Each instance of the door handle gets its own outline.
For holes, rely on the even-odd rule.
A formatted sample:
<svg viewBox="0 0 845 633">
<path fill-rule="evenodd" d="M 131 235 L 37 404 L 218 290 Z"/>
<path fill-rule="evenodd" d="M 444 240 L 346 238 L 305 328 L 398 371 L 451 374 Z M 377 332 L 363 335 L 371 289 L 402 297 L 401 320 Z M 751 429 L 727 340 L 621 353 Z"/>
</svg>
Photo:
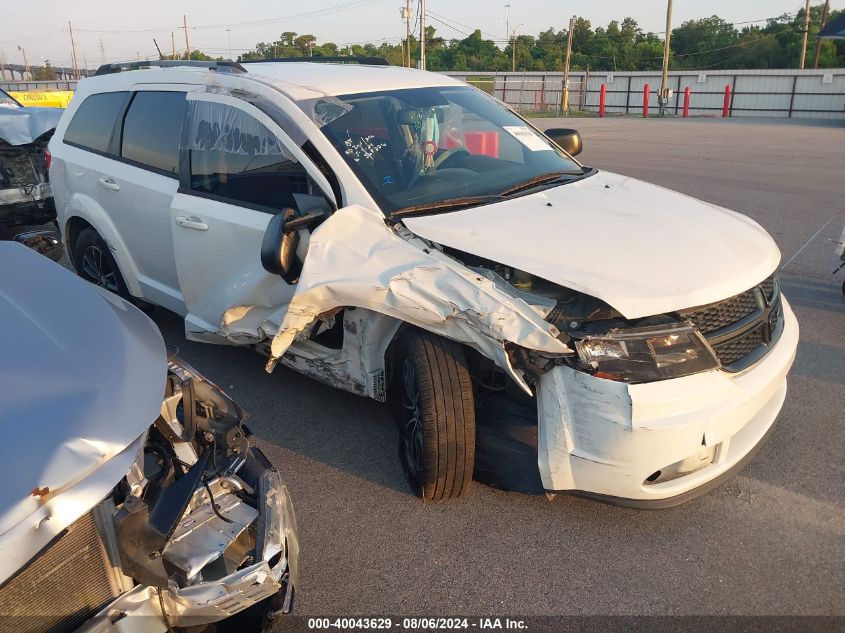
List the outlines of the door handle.
<svg viewBox="0 0 845 633">
<path fill-rule="evenodd" d="M 120 187 L 113 179 L 105 177 L 101 177 L 99 180 L 99 184 L 104 188 L 111 191 L 119 191 Z"/>
<path fill-rule="evenodd" d="M 195 217 L 176 216 L 176 223 L 181 226 L 186 228 L 203 231 L 208 230 L 208 225 L 200 219 Z"/>
</svg>

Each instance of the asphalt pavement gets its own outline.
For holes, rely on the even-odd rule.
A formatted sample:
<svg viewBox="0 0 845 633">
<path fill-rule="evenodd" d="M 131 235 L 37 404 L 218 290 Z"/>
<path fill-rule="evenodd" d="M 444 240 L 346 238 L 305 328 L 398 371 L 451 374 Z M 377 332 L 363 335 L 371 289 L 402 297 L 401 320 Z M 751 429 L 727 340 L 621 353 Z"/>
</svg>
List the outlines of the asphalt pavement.
<svg viewBox="0 0 845 633">
<path fill-rule="evenodd" d="M 752 216 L 774 236 L 784 256 L 783 286 L 801 325 L 801 340 L 785 405 L 771 439 L 742 473 L 705 496 L 677 508 L 638 512 L 563 495 L 553 500 L 498 491 L 474 482 L 465 499 L 426 506 L 409 493 L 397 456 L 398 436 L 386 406 L 321 385 L 280 366 L 269 376 L 259 355 L 244 349 L 185 342 L 181 319 L 160 309 L 152 315 L 167 338 L 188 361 L 224 387 L 249 413 L 261 447 L 280 469 L 292 494 L 300 525 L 302 581 L 296 609 L 299 615 L 481 615 L 642 614 L 845 615 L 845 301 L 840 288 L 845 270 L 833 278 L 835 244 L 845 221 L 845 123 L 694 119 L 538 119 L 540 127 L 577 127 L 584 138 L 583 163 L 656 183 Z"/>
</svg>

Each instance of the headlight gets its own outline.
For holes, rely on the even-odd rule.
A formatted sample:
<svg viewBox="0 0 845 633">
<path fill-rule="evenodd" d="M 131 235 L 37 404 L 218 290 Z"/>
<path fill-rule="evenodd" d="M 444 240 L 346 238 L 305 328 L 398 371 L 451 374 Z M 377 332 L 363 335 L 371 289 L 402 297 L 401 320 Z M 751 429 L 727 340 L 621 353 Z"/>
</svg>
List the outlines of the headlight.
<svg viewBox="0 0 845 633">
<path fill-rule="evenodd" d="M 586 337 L 577 341 L 575 345 L 581 363 L 590 367 L 598 377 L 632 383 L 648 382 L 675 378 L 719 367 L 719 361 L 704 338 L 690 322 L 677 324 L 629 329 L 615 329 L 604 335 Z"/>
</svg>

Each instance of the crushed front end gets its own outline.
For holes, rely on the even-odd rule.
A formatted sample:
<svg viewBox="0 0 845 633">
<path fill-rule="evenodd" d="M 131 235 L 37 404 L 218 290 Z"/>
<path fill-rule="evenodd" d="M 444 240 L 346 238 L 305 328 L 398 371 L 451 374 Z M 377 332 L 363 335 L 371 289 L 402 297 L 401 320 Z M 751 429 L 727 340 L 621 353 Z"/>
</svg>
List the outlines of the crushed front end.
<svg viewBox="0 0 845 633">
<path fill-rule="evenodd" d="M 762 444 L 782 407 L 786 392 L 786 376 L 794 360 L 798 338 L 798 323 L 781 290 L 774 274 L 747 291 L 713 304 L 630 321 L 602 302 L 575 292 L 558 301 L 546 318 L 554 323 L 577 353 L 555 359 L 515 347 L 511 353 L 515 363 L 532 375 L 536 396 L 538 466 L 543 489 L 548 492 L 569 492 L 635 507 L 666 507 L 684 502 L 707 491 L 744 466 Z"/>
</svg>

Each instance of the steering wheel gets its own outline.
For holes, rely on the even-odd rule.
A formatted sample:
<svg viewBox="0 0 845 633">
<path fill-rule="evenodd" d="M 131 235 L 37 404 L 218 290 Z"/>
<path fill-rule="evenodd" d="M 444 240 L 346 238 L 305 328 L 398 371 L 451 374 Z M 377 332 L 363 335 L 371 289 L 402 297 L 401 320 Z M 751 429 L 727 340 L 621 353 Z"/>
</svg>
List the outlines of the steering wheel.
<svg viewBox="0 0 845 633">
<path fill-rule="evenodd" d="M 439 169 L 441 165 L 448 160 L 459 153 L 463 153 L 469 155 L 470 153 L 466 148 L 462 147 L 454 147 L 446 150 L 441 154 L 433 160 L 432 167 L 433 170 Z"/>
</svg>

